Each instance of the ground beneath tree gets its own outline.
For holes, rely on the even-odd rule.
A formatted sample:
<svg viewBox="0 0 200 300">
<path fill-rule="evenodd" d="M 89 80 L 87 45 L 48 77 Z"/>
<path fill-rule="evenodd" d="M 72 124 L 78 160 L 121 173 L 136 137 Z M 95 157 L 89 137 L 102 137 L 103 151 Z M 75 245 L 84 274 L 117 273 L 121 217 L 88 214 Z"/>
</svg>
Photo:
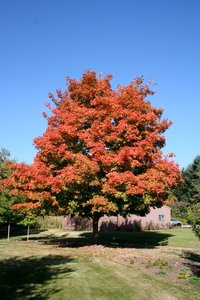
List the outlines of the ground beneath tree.
<svg viewBox="0 0 200 300">
<path fill-rule="evenodd" d="M 157 279 L 171 283 L 177 285 L 187 285 L 188 288 L 192 288 L 194 286 L 189 281 L 195 276 L 200 278 L 200 250 L 196 249 L 184 248 L 163 247 L 159 247 L 152 249 L 146 249 L 107 247 L 101 246 L 95 245 L 97 246 L 87 246 L 78 248 L 75 250 L 82 254 L 91 258 L 99 260 L 103 255 L 105 259 L 111 260 L 115 263 L 125 265 L 131 268 L 135 268 L 139 270 L 143 273 L 152 276 Z"/>
</svg>

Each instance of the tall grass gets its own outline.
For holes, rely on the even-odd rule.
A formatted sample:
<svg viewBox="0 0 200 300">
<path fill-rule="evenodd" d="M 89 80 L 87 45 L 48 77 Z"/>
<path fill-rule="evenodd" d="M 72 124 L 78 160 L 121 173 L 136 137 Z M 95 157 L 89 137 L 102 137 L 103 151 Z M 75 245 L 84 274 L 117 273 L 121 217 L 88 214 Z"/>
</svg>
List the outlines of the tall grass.
<svg viewBox="0 0 200 300">
<path fill-rule="evenodd" d="M 42 217 L 38 217 L 38 227 L 42 229 L 63 229 L 63 227 L 64 217 L 62 216 L 46 216 Z"/>
</svg>

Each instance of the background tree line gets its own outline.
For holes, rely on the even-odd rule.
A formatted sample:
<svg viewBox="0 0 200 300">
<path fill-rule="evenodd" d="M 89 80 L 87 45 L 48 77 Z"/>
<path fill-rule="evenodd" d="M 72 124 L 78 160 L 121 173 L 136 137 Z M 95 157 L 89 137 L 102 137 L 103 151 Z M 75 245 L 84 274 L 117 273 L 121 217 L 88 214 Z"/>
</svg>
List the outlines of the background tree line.
<svg viewBox="0 0 200 300">
<path fill-rule="evenodd" d="M 192 225 L 195 232 L 200 238 L 200 227 L 199 229 L 200 223 L 200 156 L 198 155 L 190 165 L 186 168 L 182 170 L 183 183 L 172 190 L 177 200 L 172 204 L 172 217 L 176 218 L 184 223 L 188 223 Z"/>
</svg>

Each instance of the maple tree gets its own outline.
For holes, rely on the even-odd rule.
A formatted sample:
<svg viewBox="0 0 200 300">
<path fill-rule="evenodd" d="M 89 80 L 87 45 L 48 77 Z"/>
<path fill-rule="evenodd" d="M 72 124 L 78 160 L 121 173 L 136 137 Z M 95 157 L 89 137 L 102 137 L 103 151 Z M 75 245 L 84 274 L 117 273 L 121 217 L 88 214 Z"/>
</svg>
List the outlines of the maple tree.
<svg viewBox="0 0 200 300">
<path fill-rule="evenodd" d="M 46 131 L 42 136 L 35 139 L 34 143 L 38 151 L 32 165 L 16 164 L 7 184 L 12 187 L 12 194 L 23 194 L 28 202 L 15 205 L 14 209 L 45 209 L 49 207 L 60 210 L 64 213 L 69 213 L 93 218 L 93 232 L 95 236 L 98 231 L 98 219 L 105 214 L 127 214 L 132 213 L 143 215 L 148 212 L 150 206 L 160 206 L 169 200 L 171 187 L 181 180 L 178 166 L 171 160 L 170 155 L 164 157 L 161 150 L 165 143 L 163 134 L 171 124 L 169 120 L 161 119 L 163 110 L 153 107 L 146 97 L 153 94 L 147 85 L 143 85 L 143 78 L 137 78 L 127 86 L 119 86 L 116 91 L 112 89 L 110 82 L 112 77 L 109 75 L 103 78 L 92 71 L 86 71 L 80 80 L 67 79 L 67 91 L 57 90 L 57 100 L 53 95 L 49 94 L 53 107 L 48 102 L 47 106 L 50 110 L 49 115 L 43 113 L 48 123 Z"/>
<path fill-rule="evenodd" d="M 34 226 L 37 225 L 37 221 L 36 217 L 33 212 L 29 210 L 25 212 L 18 210 L 14 210 L 13 208 L 16 204 L 19 205 L 19 203 L 24 203 L 25 200 L 23 196 L 17 193 L 17 195 L 13 195 L 12 191 L 12 187 L 8 185 L 9 179 L 12 175 L 11 174 L 15 169 L 16 162 L 14 160 L 10 160 L 10 153 L 6 148 L 1 148 L 0 151 L 0 224 L 7 225 L 7 238 L 9 242 L 10 237 L 11 225 L 20 225 L 28 227 L 27 234 L 27 241 L 29 237 L 29 232 L 30 226 Z"/>
<path fill-rule="evenodd" d="M 22 202 L 24 201 L 23 197 L 19 196 L 14 196 L 10 195 L 10 190 L 6 189 L 1 186 L 1 182 L 4 182 L 11 174 L 11 167 L 14 162 L 13 160 L 10 160 L 10 154 L 8 150 L 4 148 L 1 148 L 0 151 L 0 224 L 6 224 L 8 225 L 12 223 L 12 224 L 16 224 L 21 221 L 23 220 L 24 216 L 20 211 L 16 211 L 12 209 L 13 204 L 17 203 Z"/>
</svg>

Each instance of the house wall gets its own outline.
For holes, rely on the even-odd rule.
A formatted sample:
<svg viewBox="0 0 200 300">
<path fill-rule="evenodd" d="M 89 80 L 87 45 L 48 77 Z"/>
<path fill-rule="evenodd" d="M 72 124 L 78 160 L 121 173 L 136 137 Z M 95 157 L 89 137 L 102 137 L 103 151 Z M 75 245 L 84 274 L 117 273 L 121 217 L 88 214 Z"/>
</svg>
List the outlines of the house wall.
<svg viewBox="0 0 200 300">
<path fill-rule="evenodd" d="M 99 219 L 99 230 L 104 232 L 106 231 L 127 230 L 145 230 L 156 229 L 169 228 L 170 223 L 171 219 L 171 211 L 170 207 L 166 206 L 164 206 L 160 208 L 150 208 L 150 213 L 143 217 L 141 217 L 133 214 L 125 218 L 119 215 L 117 216 L 105 216 Z"/>
<path fill-rule="evenodd" d="M 103 232 L 109 231 L 126 230 L 143 230 L 160 229 L 169 228 L 170 223 L 171 219 L 171 210 L 169 206 L 164 206 L 160 208 L 150 208 L 150 213 L 143 217 L 141 217 L 133 214 L 125 218 L 119 215 L 117 216 L 105 216 L 99 219 L 99 230 Z M 75 217 L 66 216 L 61 220 L 64 229 L 71 230 L 92 230 L 92 220 L 87 218 Z M 161 217 L 158 216 L 163 216 L 163 218 Z"/>
</svg>

